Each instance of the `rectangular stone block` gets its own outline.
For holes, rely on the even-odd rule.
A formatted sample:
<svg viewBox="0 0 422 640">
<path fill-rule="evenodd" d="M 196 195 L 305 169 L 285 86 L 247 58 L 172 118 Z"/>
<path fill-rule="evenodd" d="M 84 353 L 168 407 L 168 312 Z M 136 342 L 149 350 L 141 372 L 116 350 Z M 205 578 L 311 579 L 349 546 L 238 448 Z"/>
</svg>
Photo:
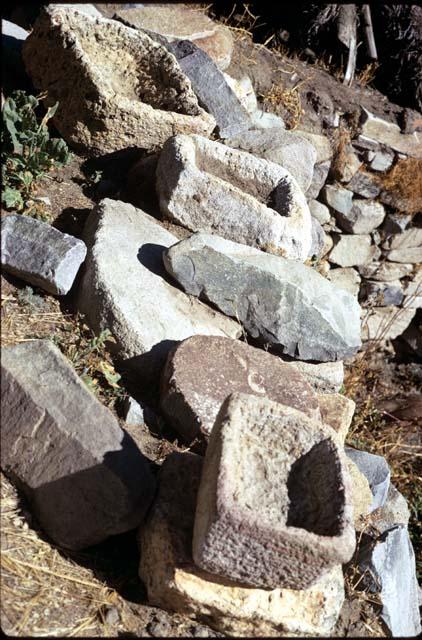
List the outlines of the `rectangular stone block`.
<svg viewBox="0 0 422 640">
<path fill-rule="evenodd" d="M 193 542 L 193 557 L 196 564 L 204 570 L 249 585 L 269 589 L 278 587 L 300 589 L 309 587 L 336 564 L 347 562 L 352 556 L 355 546 L 351 489 L 343 452 L 333 431 L 296 410 L 268 400 L 242 394 L 233 394 L 224 402 L 215 423 L 206 454 L 197 503 Z"/>
</svg>

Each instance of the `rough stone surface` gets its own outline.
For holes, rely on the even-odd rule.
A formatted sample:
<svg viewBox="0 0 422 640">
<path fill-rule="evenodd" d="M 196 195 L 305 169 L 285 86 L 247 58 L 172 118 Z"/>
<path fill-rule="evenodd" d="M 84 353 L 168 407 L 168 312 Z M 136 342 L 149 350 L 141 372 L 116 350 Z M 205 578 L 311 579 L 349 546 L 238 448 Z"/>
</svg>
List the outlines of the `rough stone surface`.
<svg viewBox="0 0 422 640">
<path fill-rule="evenodd" d="M 158 33 L 169 42 L 180 40 L 188 40 L 194 42 L 196 46 L 205 51 L 220 69 L 225 69 L 230 63 L 233 47 L 233 38 L 229 29 L 214 22 L 202 12 L 179 4 L 171 5 L 144 4 L 140 7 L 126 9 L 121 7 L 114 16 L 129 26 L 144 30 L 152 37 Z"/>
<path fill-rule="evenodd" d="M 350 482 L 343 453 L 332 430 L 310 419 L 301 412 L 266 399 L 242 394 L 233 394 L 222 405 L 212 432 L 206 453 L 198 495 L 192 547 L 194 563 L 206 571 L 261 588 L 308 588 L 334 565 L 348 561 L 352 556 L 355 546 Z"/>
<path fill-rule="evenodd" d="M 390 484 L 386 501 L 383 506 L 374 510 L 371 514 L 371 524 L 377 528 L 380 533 L 383 533 L 397 524 L 402 524 L 407 526 L 410 518 L 410 512 L 406 500 L 400 492 L 395 487 L 391 482 Z"/>
<path fill-rule="evenodd" d="M 325 636 L 329 635 L 339 615 L 344 599 L 344 587 L 341 566 L 336 566 L 311 587 L 305 590 L 275 589 L 271 591 L 251 588 L 203 571 L 193 563 L 191 549 L 195 510 L 203 462 L 202 458 L 191 453 L 172 453 L 163 463 L 159 476 L 159 492 L 146 523 L 139 531 L 140 553 L 140 576 L 148 591 L 148 600 L 151 605 L 175 611 L 206 623 L 212 628 L 229 636 L 270 637 L 285 635 L 302 635 Z"/>
<path fill-rule="evenodd" d="M 394 153 L 386 151 L 379 151 L 375 152 L 374 156 L 369 164 L 371 169 L 377 171 L 384 171 L 388 170 L 391 166 L 394 160 Z"/>
<path fill-rule="evenodd" d="M 175 56 L 181 68 L 189 79 L 201 105 L 215 118 L 220 138 L 227 138 L 243 131 L 252 126 L 250 115 L 226 80 L 225 76 L 207 54 L 193 43 L 187 40 L 173 42 L 167 49 Z"/>
<path fill-rule="evenodd" d="M 364 108 L 362 108 L 362 116 L 363 124 L 361 134 L 369 139 L 382 144 L 396 151 L 415 158 L 422 158 L 422 137 L 421 133 L 414 132 L 413 134 L 402 134 L 399 126 L 393 123 L 389 122 L 377 117 Z"/>
<path fill-rule="evenodd" d="M 402 233 L 408 226 L 412 220 L 412 214 L 394 213 L 387 214 L 382 228 L 385 232 L 389 234 L 393 234 Z"/>
<path fill-rule="evenodd" d="M 49 3 L 50 8 L 63 8 L 67 9 L 76 10 L 86 15 L 96 18 L 102 18 L 103 14 L 92 4 L 84 3 L 79 4 L 65 3 Z"/>
<path fill-rule="evenodd" d="M 306 200 L 299 186 L 289 173 L 279 165 L 199 136 L 177 136 L 168 140 L 163 149 L 157 166 L 157 189 L 162 214 L 167 218 L 192 230 L 216 233 L 230 240 L 234 240 L 282 254 L 286 257 L 305 261 L 311 248 L 312 234 L 312 220 Z"/>
<path fill-rule="evenodd" d="M 382 248 L 392 250 L 417 248 L 419 247 L 422 254 L 422 228 L 414 227 L 400 233 L 389 236 L 382 245 Z"/>
<path fill-rule="evenodd" d="M 378 307 L 388 306 L 392 305 L 396 306 L 400 306 L 404 298 L 404 296 L 401 284 L 399 280 L 388 282 L 371 281 L 366 280 L 361 290 L 361 296 L 365 299 L 365 303 L 371 305 Z"/>
<path fill-rule="evenodd" d="M 348 292 L 357 297 L 360 289 L 361 278 L 357 270 L 349 266 L 349 268 L 340 268 L 332 269 L 328 272 L 327 277 L 335 286 Z"/>
<path fill-rule="evenodd" d="M 53 120 L 60 134 L 70 143 L 77 147 L 101 155 L 134 146 L 150 150 L 160 147 L 170 135 L 187 132 L 209 134 L 215 126 L 215 119 L 199 107 L 191 84 L 172 55 L 161 45 L 155 42 L 147 35 L 113 20 L 96 18 L 62 7 L 52 9 L 47 7 L 41 13 L 23 47 L 23 54 L 26 68 L 36 88 L 41 91 L 49 91 L 44 103 L 49 106 L 59 100 L 59 106 Z"/>
<path fill-rule="evenodd" d="M 327 280 L 313 269 L 298 262 L 271 255 L 215 236 L 198 233 L 180 242 L 164 253 L 163 259 L 167 270 L 181 284 L 185 291 L 210 302 L 226 314 L 238 319 L 251 336 L 277 346 L 281 352 L 302 360 L 335 361 L 354 354 L 361 344 L 358 336 L 360 329 L 360 308 L 355 298 L 346 292 L 336 288 Z"/>
<path fill-rule="evenodd" d="M 49 224 L 37 220 L 28 216 L 18 215 L 1 216 L 1 263 L 4 270 L 18 277 L 55 295 L 66 295 L 71 288 L 81 265 L 85 259 L 87 251 L 86 245 L 80 240 L 70 235 L 60 232 Z"/>
<path fill-rule="evenodd" d="M 396 280 L 410 274 L 413 270 L 413 266 L 411 263 L 405 264 L 396 264 L 385 262 L 377 262 L 375 261 L 370 264 L 364 265 L 359 265 L 358 270 L 362 277 L 377 281 L 388 282 Z"/>
<path fill-rule="evenodd" d="M 350 211 L 353 205 L 353 192 L 344 188 L 331 185 L 326 185 L 322 192 L 323 197 L 328 205 L 337 212 L 347 215 Z"/>
<path fill-rule="evenodd" d="M 340 227 L 346 232 L 356 234 L 366 234 L 371 232 L 382 223 L 386 215 L 384 206 L 378 202 L 374 202 L 363 199 L 353 199 L 353 206 L 347 214 L 336 213 L 336 219 Z"/>
<path fill-rule="evenodd" d="M 422 245 L 417 247 L 413 247 L 396 249 L 389 251 L 385 254 L 387 259 L 391 262 L 406 263 L 420 264 L 422 261 Z"/>
<path fill-rule="evenodd" d="M 279 164 L 291 174 L 304 192 L 310 187 L 313 176 L 313 171 L 316 160 L 316 150 L 310 142 L 296 133 L 278 128 L 276 129 L 251 130 L 242 133 L 236 137 L 230 138 L 227 142 L 230 146 L 241 149 L 262 158 Z"/>
<path fill-rule="evenodd" d="M 329 140 L 326 136 L 305 131 L 296 128 L 295 132 L 303 138 L 309 141 L 315 149 L 317 154 L 316 163 L 331 162 L 333 155 L 331 144 Z"/>
<path fill-rule="evenodd" d="M 312 242 L 311 247 L 308 254 L 308 257 L 322 257 L 327 251 L 324 252 L 326 245 L 326 234 L 320 223 L 316 219 L 312 217 Z"/>
<path fill-rule="evenodd" d="M 351 480 L 352 490 L 352 497 L 354 517 L 354 524 L 356 529 L 360 531 L 363 527 L 371 508 L 373 497 L 368 481 L 356 465 L 351 459 L 347 458 L 347 468 Z"/>
<path fill-rule="evenodd" d="M 346 147 L 344 151 L 344 160 L 341 166 L 336 171 L 338 180 L 342 182 L 349 182 L 362 165 L 362 162 L 354 151 L 353 147 L 349 143 Z"/>
<path fill-rule="evenodd" d="M 379 593 L 382 605 L 381 617 L 389 628 L 393 637 L 411 637 L 418 636 L 422 631 L 420 622 L 418 584 L 416 575 L 415 556 L 407 528 L 403 525 L 398 525 L 388 530 L 363 550 L 360 562 L 362 570 L 368 569 L 366 576 L 372 576 L 370 591 Z"/>
<path fill-rule="evenodd" d="M 377 246 L 372 244 L 370 235 L 341 235 L 335 234 L 334 239 L 335 244 L 329 255 L 329 261 L 342 267 L 349 267 L 363 265 L 367 264 L 380 257 L 381 253 Z"/>
<path fill-rule="evenodd" d="M 350 447 L 345 447 L 345 454 L 352 460 L 367 479 L 373 496 L 373 500 L 371 506 L 371 511 L 383 506 L 386 500 L 390 484 L 390 470 L 386 461 L 383 457 L 366 452 L 354 449 Z"/>
<path fill-rule="evenodd" d="M 341 394 L 337 393 L 330 393 L 328 394 L 318 394 L 318 400 L 321 413 L 321 418 L 323 423 L 331 427 L 340 437 L 344 444 L 354 413 L 356 406 L 355 402 Z"/>
<path fill-rule="evenodd" d="M 307 200 L 313 199 L 318 197 L 327 179 L 328 174 L 331 166 L 331 161 L 318 162 L 320 163 L 315 164 L 311 184 L 306 193 Z"/>
<path fill-rule="evenodd" d="M 316 395 L 304 376 L 297 370 L 276 356 L 233 339 L 213 336 L 193 336 L 177 345 L 168 356 L 161 380 L 161 408 L 171 425 L 189 441 L 201 433 L 209 436 L 222 403 L 231 393 L 238 392 L 265 397 L 300 410 L 311 418 L 320 420 L 320 413 Z"/>
<path fill-rule="evenodd" d="M 309 201 L 309 207 L 311 215 L 322 225 L 328 223 L 330 220 L 330 213 L 328 207 L 314 199 Z"/>
<path fill-rule="evenodd" d="M 109 328 L 117 342 L 117 346 L 120 356 L 146 380 L 158 378 L 168 353 L 175 343 L 197 333 L 235 337 L 239 336 L 240 328 L 236 323 L 186 295 L 168 282 L 162 262 L 162 252 L 178 240 L 143 211 L 123 202 L 105 199 L 93 211 L 87 221 L 84 232 L 89 249 L 84 272 L 79 291 L 78 305 L 95 331 Z"/>
<path fill-rule="evenodd" d="M 132 529 L 140 524 L 154 495 L 155 483 L 148 462 L 140 452 L 130 437 L 121 430 L 116 419 L 90 392 L 55 345 L 49 340 L 36 340 L 4 348 L 2 352 L 2 392 L 1 467 L 25 493 L 42 527 L 57 544 L 70 549 L 80 549 L 99 542 L 110 536 Z"/>
<path fill-rule="evenodd" d="M 376 198 L 379 194 L 381 189 L 377 181 L 376 176 L 367 172 L 367 171 L 361 169 L 356 172 L 351 180 L 347 185 L 347 188 L 356 194 L 360 195 L 365 198 Z"/>
<path fill-rule="evenodd" d="M 394 306 L 386 306 L 373 308 L 363 322 L 362 331 L 362 340 L 378 340 L 376 339 L 390 340 L 394 339 L 401 335 L 409 325 L 416 313 L 416 308 L 398 308 Z"/>
<path fill-rule="evenodd" d="M 317 363 L 303 362 L 296 360 L 288 360 L 289 364 L 295 368 L 304 375 L 315 391 L 322 394 L 335 393 L 339 392 L 343 384 L 344 378 L 344 367 L 342 361 L 322 363 Z"/>
<path fill-rule="evenodd" d="M 124 405 L 124 419 L 126 424 L 133 426 L 144 424 L 149 425 L 157 423 L 157 416 L 151 408 L 143 403 L 138 402 L 133 398 L 127 395 Z"/>
</svg>

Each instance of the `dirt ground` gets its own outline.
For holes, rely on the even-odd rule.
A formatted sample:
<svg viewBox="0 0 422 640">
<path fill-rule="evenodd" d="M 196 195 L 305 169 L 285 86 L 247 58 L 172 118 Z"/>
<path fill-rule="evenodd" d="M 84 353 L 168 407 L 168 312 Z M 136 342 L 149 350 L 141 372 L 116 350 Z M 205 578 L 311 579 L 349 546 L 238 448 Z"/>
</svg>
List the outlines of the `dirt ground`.
<svg viewBox="0 0 422 640">
<path fill-rule="evenodd" d="M 197 622 L 148 606 L 145 589 L 137 574 L 139 555 L 134 532 L 115 537 L 82 553 L 67 553 L 49 542 L 30 513 L 25 502 L 7 478 L 2 475 L 1 514 L 1 627 L 6 634 L 19 636 L 104 637 L 202 637 L 222 635 Z M 417 363 L 399 361 L 390 345 L 387 349 L 376 348 L 359 356 L 346 366 L 345 394 L 357 401 L 357 411 L 348 439 L 349 444 L 385 456 L 392 469 L 392 481 L 408 500 L 412 512 L 411 531 L 421 572 L 421 527 L 422 487 L 420 409 L 414 399 L 422 383 L 422 366 Z M 101 361 L 114 366 L 113 358 L 107 348 L 101 354 L 92 349 L 92 334 L 75 311 L 72 293 L 60 300 L 9 276 L 2 276 L 1 296 L 2 346 L 42 337 L 52 338 L 72 360 L 78 373 L 88 372 L 96 394 L 120 419 L 124 388 L 111 388 L 100 372 Z M 317 131 L 322 117 L 314 118 L 309 106 L 316 99 L 306 95 L 313 92 L 319 99 L 323 108 L 353 112 L 362 104 L 379 114 L 395 119 L 396 108 L 365 87 L 348 90 L 327 74 L 302 62 L 280 57 L 260 47 L 239 39 L 231 68 L 236 76 L 245 71 L 253 77 L 263 96 L 269 93 L 273 84 L 282 82 L 290 92 L 300 83 L 300 104 L 305 105 L 301 126 Z M 68 166 L 53 171 L 39 183 L 36 196 L 49 198 L 49 204 L 38 202 L 29 213 L 77 237 L 81 237 L 85 221 L 95 203 L 103 197 L 124 198 L 125 175 L 135 156 L 120 156 L 92 161 L 75 154 Z M 378 617 L 379 607 L 370 595 L 357 588 L 355 571 L 352 565 L 345 568 L 347 596 L 334 636 L 383 636 L 386 632 Z M 161 421 L 152 432 L 145 426 L 126 428 L 146 455 L 159 466 L 170 451 L 183 449 L 173 432 Z M 182 238 L 183 231 L 171 224 L 170 230 Z M 287 112 L 292 113 L 299 103 L 288 103 Z M 284 103 L 279 105 L 281 114 L 287 111 Z M 408 409 L 414 405 L 414 416 Z"/>
</svg>

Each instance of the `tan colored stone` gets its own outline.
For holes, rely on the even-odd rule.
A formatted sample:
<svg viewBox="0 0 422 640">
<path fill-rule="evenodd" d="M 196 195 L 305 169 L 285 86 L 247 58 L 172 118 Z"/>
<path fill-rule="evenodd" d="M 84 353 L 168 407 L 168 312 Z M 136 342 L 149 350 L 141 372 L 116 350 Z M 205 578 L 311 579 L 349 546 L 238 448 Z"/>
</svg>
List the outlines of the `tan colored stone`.
<svg viewBox="0 0 422 640">
<path fill-rule="evenodd" d="M 208 135 L 215 126 L 215 119 L 200 107 L 189 80 L 181 70 L 178 63 L 165 47 L 155 42 L 146 34 L 128 27 L 114 20 L 92 17 L 77 11 L 59 7 L 53 9 L 46 7 L 38 18 L 23 48 L 25 66 L 36 88 L 41 91 L 49 91 L 44 103 L 49 106 L 58 101 L 59 106 L 54 117 L 54 124 L 65 139 L 76 147 L 98 154 L 111 152 L 134 146 L 150 150 L 158 149 L 173 134 L 190 132 Z"/>
<path fill-rule="evenodd" d="M 343 443 L 347 435 L 354 413 L 356 406 L 355 402 L 341 394 L 336 393 L 330 394 L 318 394 L 318 399 L 320 407 L 322 422 L 328 425 L 338 433 Z"/>
<path fill-rule="evenodd" d="M 362 135 L 373 140 L 389 147 L 408 156 L 418 158 L 422 158 L 422 134 L 415 132 L 411 134 L 402 134 L 399 126 L 393 123 L 384 120 L 375 116 L 365 109 L 363 109 L 364 122 L 362 128 Z"/>
<path fill-rule="evenodd" d="M 347 465 L 352 487 L 352 500 L 354 515 L 354 522 L 356 530 L 360 530 L 363 528 L 364 524 L 363 518 L 369 514 L 373 500 L 372 493 L 367 479 L 366 478 L 353 461 L 347 458 Z"/>
<path fill-rule="evenodd" d="M 146 523 L 139 531 L 141 557 L 139 573 L 148 591 L 148 600 L 151 605 L 169 609 L 206 623 L 212 628 L 229 636 L 252 637 L 275 637 L 285 634 L 292 636 L 328 636 L 335 624 L 344 600 L 344 586 L 341 566 L 337 565 L 313 586 L 305 590 L 276 589 L 268 590 L 251 588 L 224 579 L 201 570 L 193 564 L 191 549 L 194 514 L 203 459 L 191 453 L 175 453 L 166 459 L 160 472 L 159 492 Z"/>
</svg>

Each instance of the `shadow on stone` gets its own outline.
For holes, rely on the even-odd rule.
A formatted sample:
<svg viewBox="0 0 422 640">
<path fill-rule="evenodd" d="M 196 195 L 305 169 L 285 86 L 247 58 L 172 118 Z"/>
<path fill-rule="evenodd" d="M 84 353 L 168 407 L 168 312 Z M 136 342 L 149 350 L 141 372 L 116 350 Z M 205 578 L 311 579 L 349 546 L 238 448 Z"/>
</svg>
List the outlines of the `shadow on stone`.
<svg viewBox="0 0 422 640">
<path fill-rule="evenodd" d="M 182 290 L 180 286 L 176 286 L 175 282 L 166 271 L 163 263 L 162 254 L 167 248 L 166 246 L 150 243 L 145 243 L 139 250 L 137 256 L 138 259 L 141 264 L 154 274 L 160 277 L 170 285 L 179 289 Z"/>
</svg>

